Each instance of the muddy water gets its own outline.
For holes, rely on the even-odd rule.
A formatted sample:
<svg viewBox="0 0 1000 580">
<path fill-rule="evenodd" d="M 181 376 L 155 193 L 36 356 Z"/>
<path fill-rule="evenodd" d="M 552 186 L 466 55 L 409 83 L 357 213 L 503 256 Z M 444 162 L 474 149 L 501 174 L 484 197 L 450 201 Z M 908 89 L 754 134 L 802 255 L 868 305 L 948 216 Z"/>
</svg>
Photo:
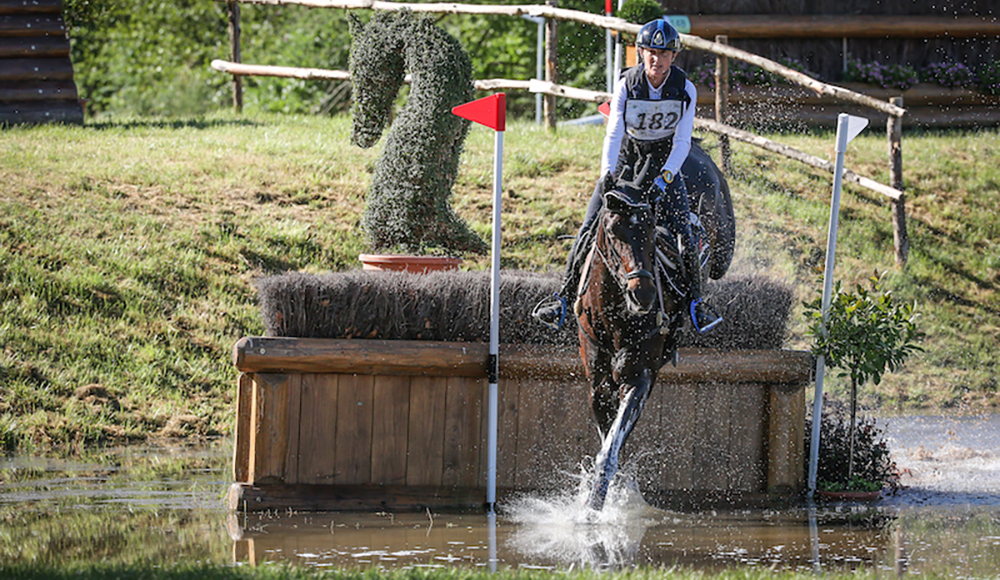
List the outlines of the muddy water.
<svg viewBox="0 0 1000 580">
<path fill-rule="evenodd" d="M 363 567 L 450 566 L 563 569 L 584 566 L 603 568 L 685 565 L 708 570 L 743 565 L 806 570 L 876 569 L 891 573 L 934 573 L 948 576 L 995 577 L 1000 567 L 1000 417 L 995 416 L 967 418 L 911 417 L 885 420 L 889 441 L 907 487 L 895 495 L 870 504 L 838 503 L 770 510 L 737 510 L 684 513 L 651 509 L 627 484 L 613 489 L 608 506 L 597 522 L 582 513 L 577 489 L 553 496 L 524 497 L 507 503 L 494 518 L 479 514 L 227 514 L 220 501 L 227 487 L 229 446 L 224 441 L 204 448 L 152 448 L 119 450 L 85 462 L 13 458 L 0 461 L 0 561 L 61 561 L 97 559 L 108 562 L 199 560 L 221 564 L 284 560 L 315 567 Z"/>
</svg>

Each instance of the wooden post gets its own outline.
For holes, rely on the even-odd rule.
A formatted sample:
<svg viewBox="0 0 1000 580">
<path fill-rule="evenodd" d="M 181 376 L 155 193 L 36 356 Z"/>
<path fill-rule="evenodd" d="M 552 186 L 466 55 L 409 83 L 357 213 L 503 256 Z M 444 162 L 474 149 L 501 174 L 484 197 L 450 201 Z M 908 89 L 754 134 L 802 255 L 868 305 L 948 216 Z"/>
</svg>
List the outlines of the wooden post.
<svg viewBox="0 0 1000 580">
<path fill-rule="evenodd" d="M 545 25 L 545 80 L 552 83 L 558 83 L 557 58 L 557 29 L 558 21 L 553 18 L 547 18 Z M 557 123 L 556 106 L 556 96 L 546 94 L 543 100 L 543 108 L 546 130 L 555 131 Z M 546 0 L 545 5 L 554 8 L 558 6 L 558 0 Z"/>
<path fill-rule="evenodd" d="M 890 186 L 900 191 L 904 191 L 902 170 L 901 133 L 902 118 L 894 115 L 889 115 L 887 124 L 890 164 Z M 898 199 L 893 201 L 892 212 L 894 231 L 895 265 L 901 269 L 905 267 L 908 257 L 909 244 L 906 224 L 905 205 L 905 195 L 900 195 Z M 895 97 L 889 100 L 894 106 L 903 107 L 903 97 Z"/>
<path fill-rule="evenodd" d="M 229 22 L 229 30 L 231 45 L 231 57 L 233 63 L 241 63 L 240 28 L 240 10 L 239 3 L 234 1 L 227 2 Z M 242 77 L 239 75 L 233 75 L 233 101 L 234 109 L 238 112 L 242 112 L 243 103 L 242 90 Z"/>
<path fill-rule="evenodd" d="M 727 123 L 727 113 L 729 89 L 728 57 L 720 54 L 716 57 L 715 80 L 716 85 L 715 98 L 715 120 L 723 125 Z M 729 137 L 720 133 L 718 137 L 721 161 L 721 170 L 726 175 L 731 175 L 731 151 Z M 721 44 L 728 44 L 728 35 L 716 35 L 715 42 Z"/>
</svg>

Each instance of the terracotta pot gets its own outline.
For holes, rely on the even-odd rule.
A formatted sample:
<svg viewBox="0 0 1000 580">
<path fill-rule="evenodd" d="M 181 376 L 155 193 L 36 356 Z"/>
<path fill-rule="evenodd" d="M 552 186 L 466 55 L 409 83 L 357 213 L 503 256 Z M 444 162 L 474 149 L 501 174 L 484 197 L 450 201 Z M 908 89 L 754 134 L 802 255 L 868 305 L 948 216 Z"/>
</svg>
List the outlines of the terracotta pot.
<svg viewBox="0 0 1000 580">
<path fill-rule="evenodd" d="M 360 254 L 359 259 L 363 265 L 363 270 L 374 271 L 404 271 L 412 273 L 425 273 L 431 271 L 456 270 L 463 260 L 456 257 L 436 256 L 398 255 L 372 254 Z"/>
<path fill-rule="evenodd" d="M 873 491 L 829 491 L 817 490 L 816 493 L 821 497 L 836 500 L 867 501 L 872 501 L 880 499 L 881 495 L 881 490 Z"/>
</svg>

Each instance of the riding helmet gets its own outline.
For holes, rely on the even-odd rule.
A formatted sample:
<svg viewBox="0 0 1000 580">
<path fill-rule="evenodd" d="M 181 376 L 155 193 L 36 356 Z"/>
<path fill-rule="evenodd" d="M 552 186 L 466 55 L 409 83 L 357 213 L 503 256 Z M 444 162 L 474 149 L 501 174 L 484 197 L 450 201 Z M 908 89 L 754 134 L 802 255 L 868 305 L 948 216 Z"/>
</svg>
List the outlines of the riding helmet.
<svg viewBox="0 0 1000 580">
<path fill-rule="evenodd" d="M 669 50 L 677 52 L 681 50 L 681 46 L 679 34 L 676 30 L 670 23 L 663 19 L 656 19 L 645 24 L 640 30 L 636 38 L 636 46 L 640 48 Z"/>
</svg>

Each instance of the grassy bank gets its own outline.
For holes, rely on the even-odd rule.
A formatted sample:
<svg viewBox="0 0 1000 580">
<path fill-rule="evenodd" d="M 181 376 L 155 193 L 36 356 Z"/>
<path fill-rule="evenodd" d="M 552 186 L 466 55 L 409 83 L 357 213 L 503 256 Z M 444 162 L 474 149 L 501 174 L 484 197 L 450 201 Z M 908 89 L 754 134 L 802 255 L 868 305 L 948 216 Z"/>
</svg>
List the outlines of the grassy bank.
<svg viewBox="0 0 1000 580">
<path fill-rule="evenodd" d="M 324 271 L 358 267 L 357 255 L 365 250 L 359 227 L 365 189 L 379 149 L 363 150 L 348 144 L 349 119 L 283 116 L 235 117 L 221 115 L 205 119 L 146 120 L 61 127 L 9 128 L 0 137 L 0 449 L 67 449 L 160 436 L 202 436 L 228 433 L 232 420 L 234 371 L 229 352 L 238 337 L 262 333 L 252 280 L 288 270 Z M 865 394 L 868 404 L 893 409 L 991 409 L 997 404 L 1000 322 L 1000 191 L 998 131 L 907 134 L 903 143 L 911 249 L 909 267 L 894 271 L 889 204 L 876 194 L 846 185 L 836 275 L 849 284 L 888 269 L 887 286 L 919 306 L 927 351 Z M 512 123 L 505 135 L 503 268 L 559 270 L 592 189 L 601 143 L 601 127 L 564 128 L 552 136 L 530 124 Z M 823 260 L 831 176 L 745 145 L 736 143 L 732 181 L 738 224 L 737 269 L 763 269 L 795 283 L 803 300 L 815 296 Z M 453 206 L 486 239 L 490 225 L 493 144 L 491 132 L 475 127 L 468 140 Z M 882 132 L 871 129 L 851 143 L 846 165 L 862 174 L 887 182 L 886 146 Z M 833 158 L 833 134 L 777 136 L 781 141 L 822 157 Z M 799 316 L 786 341 L 789 348 L 805 348 Z M 466 268 L 486 268 L 488 257 L 466 256 Z"/>
</svg>

